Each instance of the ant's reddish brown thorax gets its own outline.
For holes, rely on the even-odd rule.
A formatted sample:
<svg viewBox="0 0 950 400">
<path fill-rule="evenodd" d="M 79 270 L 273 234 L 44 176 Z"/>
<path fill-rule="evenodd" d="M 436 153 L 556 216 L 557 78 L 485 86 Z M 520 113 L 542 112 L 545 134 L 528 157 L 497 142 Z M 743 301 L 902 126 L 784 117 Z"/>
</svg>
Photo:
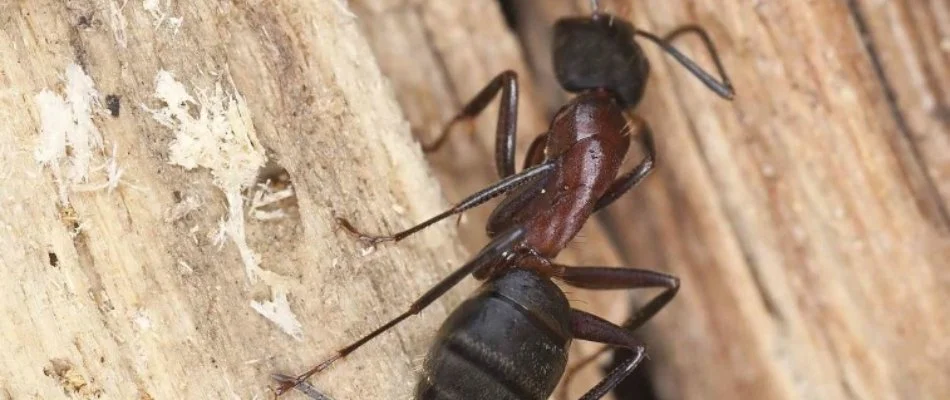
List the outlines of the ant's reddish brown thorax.
<svg viewBox="0 0 950 400">
<path fill-rule="evenodd" d="M 616 101 L 614 95 L 604 90 L 593 90 L 582 93 L 558 111 L 552 121 L 547 137 L 545 152 L 546 158 L 551 159 L 568 150 L 585 139 L 597 136 L 597 139 L 614 142 L 619 145 L 618 139 L 626 135 L 627 120 L 624 116 L 623 109 Z M 622 150 L 621 159 L 626 151 L 626 146 Z"/>
<path fill-rule="evenodd" d="M 559 163 L 559 167 L 552 175 L 538 183 L 513 192 L 496 209 L 489 223 L 489 231 L 500 232 L 521 224 L 527 230 L 522 246 L 535 250 L 539 256 L 553 258 L 573 239 L 594 210 L 594 205 L 616 178 L 630 143 L 628 124 L 621 107 L 609 92 L 597 90 L 583 93 L 558 111 L 548 133 L 544 152 L 546 161 Z"/>
</svg>

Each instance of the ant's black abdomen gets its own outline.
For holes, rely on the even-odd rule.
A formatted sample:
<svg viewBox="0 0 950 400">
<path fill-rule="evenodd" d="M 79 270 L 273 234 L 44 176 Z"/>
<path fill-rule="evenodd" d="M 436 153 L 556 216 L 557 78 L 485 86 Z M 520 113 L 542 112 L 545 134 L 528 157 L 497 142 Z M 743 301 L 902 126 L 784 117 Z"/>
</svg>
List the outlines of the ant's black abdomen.
<svg viewBox="0 0 950 400">
<path fill-rule="evenodd" d="M 527 270 L 515 269 L 487 283 L 474 295 L 459 306 L 443 324 L 427 356 L 417 390 L 416 400 L 478 399 L 507 400 L 545 400 L 551 395 L 564 371 L 571 337 L 569 304 L 561 290 L 549 280 Z"/>
<path fill-rule="evenodd" d="M 587 17 L 565 18 L 557 21 L 554 28 L 553 62 L 558 83 L 567 91 L 574 92 L 596 89 L 606 89 L 614 93 L 621 102 L 628 106 L 636 105 L 643 95 L 649 71 L 649 63 L 639 45 L 634 41 L 635 29 L 628 21 L 606 14 L 598 14 L 593 18 Z"/>
</svg>

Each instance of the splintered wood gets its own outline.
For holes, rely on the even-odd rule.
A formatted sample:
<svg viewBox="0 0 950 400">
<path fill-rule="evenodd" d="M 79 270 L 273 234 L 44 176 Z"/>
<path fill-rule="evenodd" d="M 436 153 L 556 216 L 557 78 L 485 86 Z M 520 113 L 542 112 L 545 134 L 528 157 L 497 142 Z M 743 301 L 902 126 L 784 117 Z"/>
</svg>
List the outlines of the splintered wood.
<svg viewBox="0 0 950 400">
<path fill-rule="evenodd" d="M 494 76 L 510 68 L 520 74 L 519 158 L 567 97 L 556 85 L 550 71 L 550 26 L 561 15 L 588 13 L 588 1 L 507 1 L 517 27 L 507 28 L 497 1 L 345 0 L 232 3 L 95 0 L 39 1 L 0 3 L 0 262 L 0 399 L 269 398 L 272 372 L 297 373 L 392 317 L 486 243 L 484 227 L 492 202 L 466 214 L 459 226 L 442 222 L 402 242 L 369 250 L 339 230 L 333 218 L 346 217 L 369 232 L 391 232 L 416 224 L 498 178 L 491 161 L 497 105 L 476 120 L 473 135 L 458 131 L 440 152 L 424 157 L 417 142 L 431 140 L 453 114 Z M 674 273 L 683 287 L 672 303 L 638 333 L 649 350 L 646 370 L 660 399 L 950 399 L 950 216 L 950 24 L 946 1 L 797 2 L 602 0 L 603 9 L 630 19 L 638 28 L 661 34 L 687 22 L 707 28 L 738 91 L 734 102 L 723 102 L 654 45 L 643 44 L 653 67 L 645 100 L 635 111 L 651 124 L 658 143 L 658 170 L 642 185 L 594 220 L 559 260 L 572 265 L 636 266 Z M 470 279 L 439 302 L 311 380 L 335 399 L 408 399 L 434 329 L 474 286 Z M 620 322 L 645 296 L 566 289 L 575 306 Z M 592 365 L 567 387 L 573 400 L 601 378 L 602 369 Z M 704 66 L 712 66 L 699 41 L 686 37 L 675 44 Z M 572 360 L 600 348 L 576 342 Z"/>
<path fill-rule="evenodd" d="M 334 217 L 346 215 L 367 229 L 382 231 L 414 221 L 447 207 L 352 15 L 336 1 L 225 5 L 216 2 L 32 1 L 0 4 L 0 131 L 0 233 L 0 313 L 5 321 L 0 327 L 0 398 L 85 399 L 271 398 L 271 372 L 295 373 L 404 309 L 418 295 L 467 258 L 448 223 L 372 255 L 336 228 Z M 337 399 L 407 397 L 431 332 L 463 294 L 461 290 L 314 381 Z"/>
</svg>

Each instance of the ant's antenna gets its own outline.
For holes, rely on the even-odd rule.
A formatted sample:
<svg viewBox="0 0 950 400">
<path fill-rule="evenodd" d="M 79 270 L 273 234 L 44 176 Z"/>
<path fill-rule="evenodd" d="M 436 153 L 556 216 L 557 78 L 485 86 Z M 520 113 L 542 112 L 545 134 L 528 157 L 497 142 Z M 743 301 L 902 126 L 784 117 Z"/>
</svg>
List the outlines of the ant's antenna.
<svg viewBox="0 0 950 400">
<path fill-rule="evenodd" d="M 711 90 L 721 97 L 730 100 L 734 97 L 735 93 L 730 80 L 726 74 L 717 51 L 707 33 L 700 27 L 693 25 L 687 25 L 673 31 L 661 38 L 651 33 L 639 30 L 635 30 L 635 35 L 643 37 L 657 45 L 674 58 Z M 671 39 L 686 33 L 693 33 L 700 37 L 713 60 L 716 69 L 721 80 L 717 80 L 688 57 L 670 44 Z"/>
</svg>

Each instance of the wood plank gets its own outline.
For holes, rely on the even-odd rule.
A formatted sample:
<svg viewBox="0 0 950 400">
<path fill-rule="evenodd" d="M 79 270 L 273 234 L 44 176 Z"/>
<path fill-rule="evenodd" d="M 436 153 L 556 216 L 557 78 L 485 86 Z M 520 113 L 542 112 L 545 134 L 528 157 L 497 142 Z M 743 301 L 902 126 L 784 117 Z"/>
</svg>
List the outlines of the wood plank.
<svg viewBox="0 0 950 400">
<path fill-rule="evenodd" d="M 298 372 L 397 313 L 466 258 L 450 225 L 440 225 L 396 247 L 365 254 L 360 245 L 335 227 L 334 216 L 350 216 L 367 229 L 387 230 L 395 220 L 415 221 L 447 206 L 351 14 L 337 2 L 288 1 L 240 3 L 192 2 L 136 2 L 87 0 L 13 2 L 0 5 L 0 125 L 0 248 L 0 311 L 5 321 L 0 328 L 0 398 L 68 399 L 268 398 L 271 372 Z M 315 384 L 340 399 L 409 396 L 431 332 L 447 314 L 441 302 L 316 379 Z M 294 188 L 294 197 L 256 210 L 250 199 L 260 193 L 253 178 L 272 178 Z M 278 301 L 286 291 L 290 309 L 275 314 L 300 321 L 299 341 L 293 338 L 292 320 L 282 329 L 252 309 L 252 302 Z M 172 72 L 181 89 L 155 80 L 162 70 Z M 152 115 L 182 106 L 182 111 L 160 124 Z M 175 145 L 176 131 L 195 135 L 195 143 Z M 270 221 L 259 212 L 281 210 L 287 215 Z M 224 241 L 216 243 L 223 221 L 231 221 Z M 90 87 L 100 94 L 101 105 L 89 101 Z M 266 157 L 272 164 L 258 175 L 257 166 Z M 199 165 L 188 171 L 180 164 L 188 158 Z M 103 147 L 94 141 L 91 126 L 101 133 Z M 169 90 L 163 100 L 156 96 L 157 85 Z M 191 104 L 174 94 L 193 97 Z"/>
</svg>

